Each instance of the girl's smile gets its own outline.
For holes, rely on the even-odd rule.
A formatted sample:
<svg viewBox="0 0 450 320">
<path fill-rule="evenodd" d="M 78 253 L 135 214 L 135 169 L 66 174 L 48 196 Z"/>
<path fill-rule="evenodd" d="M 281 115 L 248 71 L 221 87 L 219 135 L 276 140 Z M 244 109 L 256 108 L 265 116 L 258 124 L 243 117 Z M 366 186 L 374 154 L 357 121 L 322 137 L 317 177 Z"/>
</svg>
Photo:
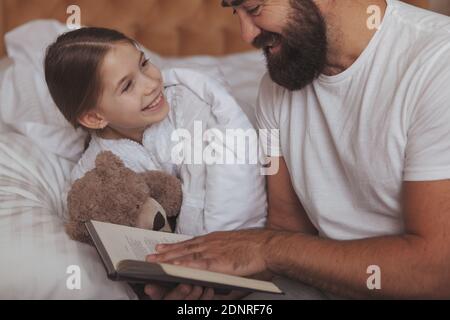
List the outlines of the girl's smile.
<svg viewBox="0 0 450 320">
<path fill-rule="evenodd" d="M 148 113 L 152 113 L 157 111 L 164 106 L 165 98 L 162 92 L 163 91 L 161 91 L 155 100 L 151 103 L 142 109 L 143 112 Z"/>
</svg>

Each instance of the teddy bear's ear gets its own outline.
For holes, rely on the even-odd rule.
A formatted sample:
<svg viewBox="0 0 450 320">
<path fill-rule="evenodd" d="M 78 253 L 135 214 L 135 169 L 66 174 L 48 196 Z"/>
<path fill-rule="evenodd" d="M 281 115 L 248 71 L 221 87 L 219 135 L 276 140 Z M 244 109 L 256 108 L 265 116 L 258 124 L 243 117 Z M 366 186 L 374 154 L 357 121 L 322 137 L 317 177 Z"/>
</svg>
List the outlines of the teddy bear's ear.
<svg viewBox="0 0 450 320">
<path fill-rule="evenodd" d="M 117 156 L 113 153 L 109 151 L 104 151 L 97 156 L 96 161 L 96 168 L 99 169 L 104 168 L 108 168 L 108 170 L 120 168 L 126 167 L 125 166 L 122 160 Z"/>
</svg>

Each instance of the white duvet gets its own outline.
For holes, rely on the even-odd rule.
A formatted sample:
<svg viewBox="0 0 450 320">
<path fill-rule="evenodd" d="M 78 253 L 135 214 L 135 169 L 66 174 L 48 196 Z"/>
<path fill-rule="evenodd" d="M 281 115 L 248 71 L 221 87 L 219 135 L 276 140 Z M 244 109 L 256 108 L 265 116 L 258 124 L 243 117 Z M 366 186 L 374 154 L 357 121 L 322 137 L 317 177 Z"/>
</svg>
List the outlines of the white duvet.
<svg viewBox="0 0 450 320">
<path fill-rule="evenodd" d="M 82 154 L 84 134 L 71 128 L 57 111 L 51 100 L 45 85 L 42 63 L 45 47 L 56 38 L 58 34 L 67 30 L 56 21 L 38 21 L 20 27 L 7 35 L 6 42 L 9 54 L 15 63 L 5 71 L 0 70 L 0 252 L 0 299 L 124 299 L 135 298 L 127 286 L 109 281 L 94 249 L 71 241 L 64 232 L 61 218 L 64 214 L 63 193 L 67 186 L 69 174 Z M 263 58 L 258 52 L 231 56 L 218 59 L 210 57 L 199 57 L 183 59 L 164 59 L 148 51 L 153 62 L 162 68 L 174 66 L 195 68 L 224 79 L 229 85 L 233 94 L 252 122 L 255 118 L 254 109 L 259 82 L 264 72 Z M 81 290 L 68 290 L 66 282 L 69 278 L 68 269 L 73 264 L 81 269 Z"/>
<path fill-rule="evenodd" d="M 88 246 L 71 241 L 65 233 L 62 221 L 58 216 L 62 209 L 61 194 L 73 164 L 69 161 L 44 151 L 25 136 L 14 133 L 0 135 L 0 255 L 0 299 L 134 299 L 134 295 L 126 285 L 109 281 L 95 251 Z M 71 282 L 72 266 L 79 267 L 81 286 L 72 290 Z"/>
</svg>

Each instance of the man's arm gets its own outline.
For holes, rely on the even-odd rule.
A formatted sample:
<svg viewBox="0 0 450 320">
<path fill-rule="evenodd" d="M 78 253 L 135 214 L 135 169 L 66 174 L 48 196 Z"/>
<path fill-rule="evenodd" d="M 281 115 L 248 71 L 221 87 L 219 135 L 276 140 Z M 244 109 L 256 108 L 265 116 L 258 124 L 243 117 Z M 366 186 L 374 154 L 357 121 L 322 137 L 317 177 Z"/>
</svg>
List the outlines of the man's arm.
<svg viewBox="0 0 450 320">
<path fill-rule="evenodd" d="M 316 229 L 309 219 L 293 187 L 288 169 L 284 158 L 280 158 L 272 161 L 278 161 L 279 165 L 279 170 L 276 175 L 268 176 L 267 180 L 268 190 L 268 197 L 269 207 L 267 228 L 271 229 L 283 231 L 297 232 L 314 235 L 318 233 Z"/>
<path fill-rule="evenodd" d="M 404 182 L 404 200 L 405 235 L 343 242 L 315 238 L 298 234 L 277 234 L 271 238 L 265 255 L 268 269 L 276 273 L 284 274 L 336 294 L 356 298 L 374 297 L 395 298 L 450 298 L 450 180 L 432 182 Z M 370 291 L 367 286 L 367 268 L 372 265 L 380 266 L 381 272 L 381 290 Z"/>
<path fill-rule="evenodd" d="M 408 182 L 404 184 L 404 205 L 405 235 L 350 241 L 339 241 L 322 239 L 314 236 L 297 233 L 271 230 L 254 230 L 235 232 L 215 233 L 180 244 L 160 246 L 157 251 L 161 254 L 152 257 L 149 261 L 170 262 L 191 267 L 245 276 L 269 270 L 277 274 L 285 275 L 338 295 L 354 298 L 378 297 L 383 298 L 450 298 L 450 228 L 450 180 L 431 182 Z M 375 264 L 381 268 L 381 290 L 368 290 L 367 283 L 369 276 L 367 268 Z"/>
</svg>

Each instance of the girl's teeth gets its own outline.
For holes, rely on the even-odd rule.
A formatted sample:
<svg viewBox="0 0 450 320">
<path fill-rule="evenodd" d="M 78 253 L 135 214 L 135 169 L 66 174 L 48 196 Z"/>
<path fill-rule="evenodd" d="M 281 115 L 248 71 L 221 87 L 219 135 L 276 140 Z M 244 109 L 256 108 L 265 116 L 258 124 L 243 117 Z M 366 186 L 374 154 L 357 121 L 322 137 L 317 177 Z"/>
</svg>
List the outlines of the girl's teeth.
<svg viewBox="0 0 450 320">
<path fill-rule="evenodd" d="M 157 99 L 150 107 L 151 108 L 156 107 L 158 105 L 162 98 L 162 94 L 160 94 L 160 95 Z"/>
<path fill-rule="evenodd" d="M 155 102 L 150 105 L 146 108 L 143 110 L 148 110 L 153 108 L 157 106 L 160 102 L 161 101 L 163 96 L 162 93 L 161 93 Z"/>
</svg>

